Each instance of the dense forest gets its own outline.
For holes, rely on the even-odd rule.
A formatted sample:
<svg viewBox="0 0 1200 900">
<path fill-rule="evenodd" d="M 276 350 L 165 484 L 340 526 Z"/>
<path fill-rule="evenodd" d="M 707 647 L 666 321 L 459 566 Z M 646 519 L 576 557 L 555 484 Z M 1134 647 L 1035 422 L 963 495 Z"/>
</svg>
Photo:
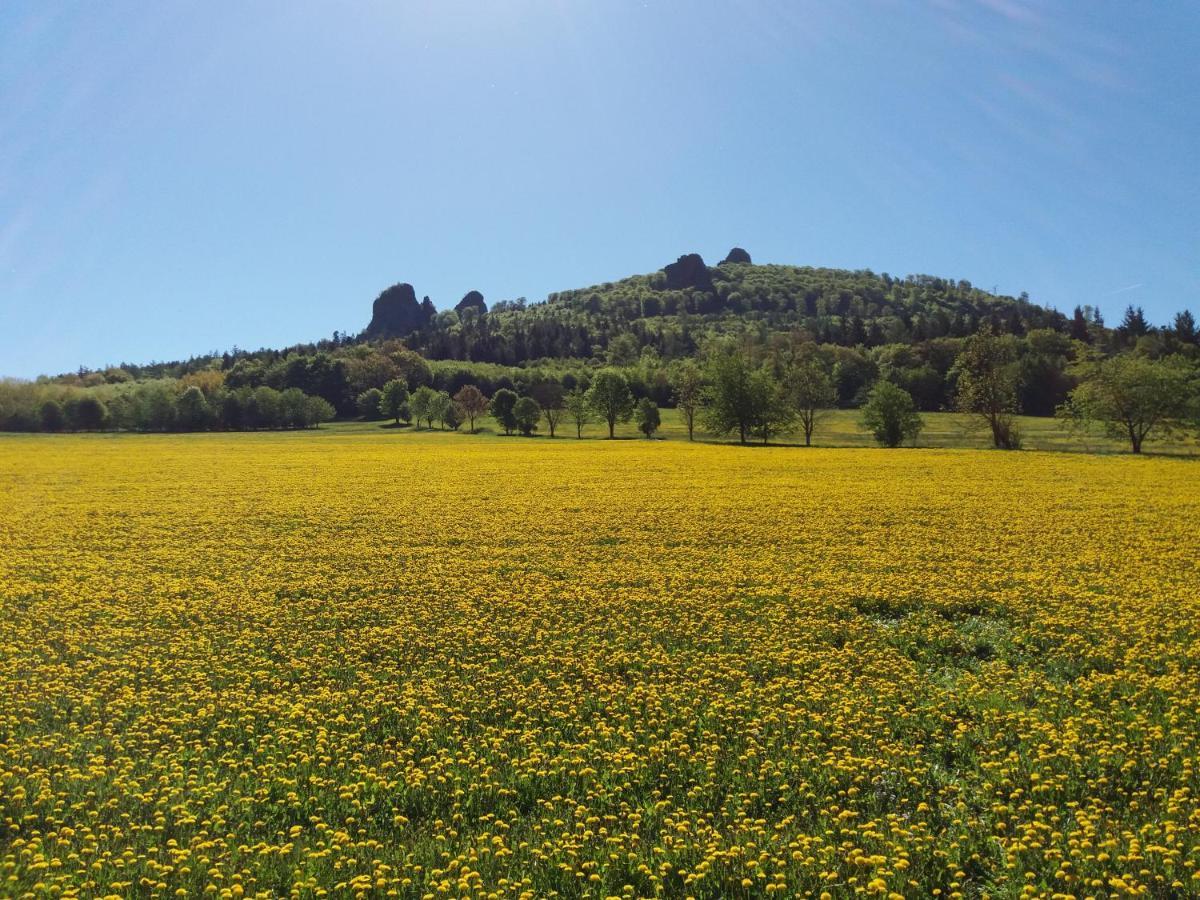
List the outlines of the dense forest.
<svg viewBox="0 0 1200 900">
<path fill-rule="evenodd" d="M 890 382 L 909 394 L 917 411 L 956 409 L 960 403 L 960 360 L 969 337 L 983 333 L 1002 337 L 1014 412 L 1051 416 L 1064 405 L 1085 361 L 1132 352 L 1148 359 L 1200 360 L 1200 341 L 1192 313 L 1182 311 L 1161 328 L 1150 324 L 1140 309 L 1130 307 L 1116 327 L 1108 327 L 1095 307 L 1078 307 L 1068 316 L 1020 297 L 996 295 L 958 279 L 752 263 L 747 251 L 736 248 L 717 266 L 707 266 L 697 254 L 689 254 L 653 273 L 551 295 L 542 302 L 500 301 L 489 307 L 481 293 L 471 290 L 452 308 L 440 311 L 406 282 L 392 286 L 375 298 L 368 326 L 358 335 L 335 332 L 329 339 L 279 350 L 232 350 L 169 363 L 130 364 L 0 385 L 0 429 L 15 430 L 110 427 L 143 430 L 308 426 L 331 416 L 356 417 L 373 406 L 363 395 L 399 380 L 410 392 L 425 387 L 452 397 L 468 384 L 490 397 L 503 388 L 525 396 L 550 383 L 566 392 L 587 389 L 600 368 L 620 370 L 634 398 L 674 406 L 679 365 L 733 349 L 753 363 L 780 372 L 797 357 L 816 359 L 832 383 L 831 406 L 861 407 L 878 381 Z M 300 397 L 322 399 L 329 407 L 306 406 Z"/>
<path fill-rule="evenodd" d="M 516 366 L 544 358 L 602 359 L 617 365 L 629 365 L 648 347 L 664 361 L 693 356 L 714 336 L 735 337 L 765 343 L 774 335 L 801 332 L 818 343 L 870 349 L 888 344 L 910 344 L 943 337 L 966 337 L 985 323 L 1017 335 L 1041 328 L 1064 332 L 1072 324 L 1062 314 L 1042 308 L 1023 295 L 1017 298 L 994 295 L 964 282 L 926 276 L 893 277 L 885 273 L 750 263 L 747 252 L 735 248 L 724 263 L 709 268 L 697 254 L 688 254 L 658 272 L 580 289 L 551 294 L 544 302 L 500 301 L 489 310 L 477 291 L 470 292 L 454 309 L 436 312 L 428 297 L 418 304 L 410 284 L 394 285 L 378 297 L 365 337 L 397 337 L 428 358 L 480 361 Z M 1097 312 L 1081 308 L 1075 329 L 1086 339 L 1104 326 Z"/>
</svg>

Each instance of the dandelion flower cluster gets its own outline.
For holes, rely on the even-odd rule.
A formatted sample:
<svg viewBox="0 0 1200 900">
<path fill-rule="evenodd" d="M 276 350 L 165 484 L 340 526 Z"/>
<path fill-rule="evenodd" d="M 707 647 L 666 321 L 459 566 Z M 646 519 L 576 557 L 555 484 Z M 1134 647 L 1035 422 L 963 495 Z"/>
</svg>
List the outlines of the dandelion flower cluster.
<svg viewBox="0 0 1200 900">
<path fill-rule="evenodd" d="M 0 459 L 0 895 L 19 897 L 853 897 L 1182 896 L 1200 893 L 1200 569 L 1200 480 L 1189 461 L 1023 453 L 761 449 L 701 445 L 374 436 L 331 433 L 316 435 L 83 436 L 6 439 Z"/>
</svg>

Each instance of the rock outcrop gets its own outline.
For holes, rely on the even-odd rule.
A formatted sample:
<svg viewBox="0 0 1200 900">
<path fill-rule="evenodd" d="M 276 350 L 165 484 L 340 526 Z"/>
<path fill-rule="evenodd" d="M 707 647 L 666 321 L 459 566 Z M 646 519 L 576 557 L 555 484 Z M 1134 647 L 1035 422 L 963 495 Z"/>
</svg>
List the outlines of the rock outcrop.
<svg viewBox="0 0 1200 900">
<path fill-rule="evenodd" d="M 425 323 L 426 315 L 416 298 L 413 286 L 407 283 L 400 283 L 387 288 L 374 301 L 372 319 L 366 330 L 366 335 L 371 338 L 403 337 L 421 328 Z"/>
<path fill-rule="evenodd" d="M 676 262 L 663 267 L 666 277 L 664 287 L 669 290 L 696 289 L 708 292 L 714 292 L 714 287 L 710 273 L 702 258 L 699 254 L 692 253 L 683 255 Z"/>
<path fill-rule="evenodd" d="M 734 264 L 751 264 L 752 260 L 750 254 L 742 248 L 738 247 L 733 247 L 721 264 L 733 263 Z"/>
<path fill-rule="evenodd" d="M 487 308 L 483 295 L 478 290 L 470 290 L 455 307 L 455 310 L 460 313 L 467 309 L 472 308 L 477 309 L 481 315 L 486 314 Z"/>
</svg>

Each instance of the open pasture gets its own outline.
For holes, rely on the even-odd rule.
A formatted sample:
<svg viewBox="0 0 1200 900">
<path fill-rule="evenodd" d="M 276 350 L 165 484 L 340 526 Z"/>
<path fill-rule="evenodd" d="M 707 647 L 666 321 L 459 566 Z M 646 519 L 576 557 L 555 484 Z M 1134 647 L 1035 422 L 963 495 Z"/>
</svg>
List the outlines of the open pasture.
<svg viewBox="0 0 1200 900">
<path fill-rule="evenodd" d="M 1200 891 L 1200 473 L 1194 460 L 958 450 L 792 449 L 626 441 L 483 439 L 360 428 L 317 433 L 17 437 L 0 439 L 0 888 L 2 896 L 847 897 L 1188 896 Z"/>
<path fill-rule="evenodd" d="M 1129 453 L 1129 441 L 1114 439 L 1097 430 L 1090 431 L 1073 428 L 1055 417 L 1016 416 L 1015 421 L 1021 435 L 1024 449 L 1081 453 Z M 924 427 L 915 444 L 919 448 L 956 449 L 992 449 L 992 438 L 980 421 L 952 412 L 923 412 Z M 878 446 L 872 435 L 860 424 L 861 414 L 859 410 L 831 410 L 821 414 L 812 445 L 822 447 L 851 447 L 874 448 Z M 1147 454 L 1200 457 L 1200 443 L 1195 436 L 1175 433 L 1156 437 L 1144 447 Z M 323 425 L 319 434 L 344 433 L 376 434 L 382 430 L 406 434 L 414 431 L 408 424 L 395 429 L 391 423 L 352 421 Z M 686 425 L 677 409 L 661 408 L 662 426 L 654 435 L 654 440 L 687 441 Z M 490 416 L 478 421 L 479 431 L 475 438 L 503 437 L 503 431 Z M 583 431 L 583 440 L 602 440 L 608 438 L 604 423 L 590 423 Z M 618 438 L 643 440 L 633 421 L 617 424 L 615 433 Z M 697 425 L 695 439 L 700 442 L 737 443 L 737 436 L 713 437 Z M 771 438 L 771 444 L 797 446 L 803 443 L 802 431 Z M 576 439 L 573 425 L 564 421 L 556 431 L 558 437 Z M 546 429 L 543 421 L 535 439 L 546 440 Z"/>
</svg>

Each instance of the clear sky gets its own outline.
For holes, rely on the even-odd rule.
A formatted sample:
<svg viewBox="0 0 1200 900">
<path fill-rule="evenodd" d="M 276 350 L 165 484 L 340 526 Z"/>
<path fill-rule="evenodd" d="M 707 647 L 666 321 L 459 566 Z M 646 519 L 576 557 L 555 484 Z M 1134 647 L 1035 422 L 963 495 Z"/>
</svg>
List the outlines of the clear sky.
<svg viewBox="0 0 1200 900">
<path fill-rule="evenodd" d="M 241 347 L 278 346 L 364 328 L 379 290 L 404 280 L 445 308 L 474 288 L 491 300 L 528 297 L 654 270 L 692 250 L 714 263 L 736 244 L 756 260 L 960 277 L 1068 311 L 1076 304 L 1097 304 L 1111 323 L 1130 302 L 1161 323 L 1186 306 L 1200 314 L 1200 3 L 996 0 L 657 2 L 543 0 L 91 2 L 5 0 L 0 6 L 0 374 L 23 376 Z"/>
</svg>

